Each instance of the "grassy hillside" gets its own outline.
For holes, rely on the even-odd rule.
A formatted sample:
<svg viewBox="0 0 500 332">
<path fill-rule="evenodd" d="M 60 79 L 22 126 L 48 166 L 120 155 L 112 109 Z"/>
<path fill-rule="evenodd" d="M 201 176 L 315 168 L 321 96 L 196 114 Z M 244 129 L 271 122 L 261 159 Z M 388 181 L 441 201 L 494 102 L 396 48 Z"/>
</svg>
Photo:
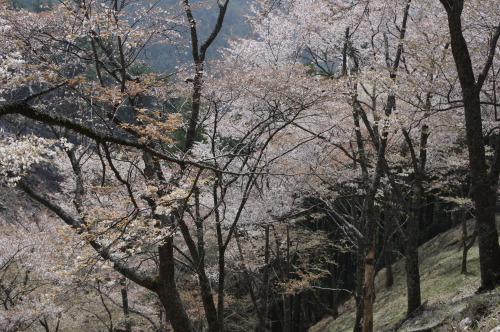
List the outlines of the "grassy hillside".
<svg viewBox="0 0 500 332">
<path fill-rule="evenodd" d="M 460 275 L 462 253 L 461 242 L 461 225 L 436 237 L 423 245 L 419 249 L 421 280 L 422 300 L 424 304 L 420 313 L 414 318 L 405 321 L 406 305 L 406 290 L 404 272 L 404 262 L 401 260 L 394 265 L 395 283 L 391 288 L 384 287 L 385 269 L 379 272 L 376 279 L 377 294 L 374 317 L 375 331 L 438 331 L 490 331 L 498 326 L 500 332 L 500 288 L 485 294 L 474 294 L 480 284 L 477 240 L 475 246 L 469 250 L 468 259 L 468 275 Z M 325 318 L 308 331 L 312 332 L 335 332 L 352 331 L 355 315 L 354 300 L 350 300 L 341 309 L 341 316 L 335 321 L 330 317 Z M 474 224 L 470 220 L 468 226 L 471 233 Z M 499 220 L 497 215 L 497 225 Z"/>
</svg>

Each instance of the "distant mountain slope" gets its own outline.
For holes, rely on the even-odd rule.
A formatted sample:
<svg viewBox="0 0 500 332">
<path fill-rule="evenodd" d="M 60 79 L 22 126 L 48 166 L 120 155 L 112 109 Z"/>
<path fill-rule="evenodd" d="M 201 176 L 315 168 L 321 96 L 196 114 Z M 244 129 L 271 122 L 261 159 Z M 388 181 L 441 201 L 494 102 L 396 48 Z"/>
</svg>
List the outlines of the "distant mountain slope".
<svg viewBox="0 0 500 332">
<path fill-rule="evenodd" d="M 184 35 L 185 42 L 181 44 L 171 44 L 169 39 L 165 38 L 165 43 L 147 46 L 146 51 L 141 57 L 151 69 L 157 72 L 166 72 L 177 71 L 176 67 L 192 61 L 189 39 L 189 31 L 186 26 L 183 28 L 177 27 L 178 31 Z M 251 3 L 246 0 L 231 0 L 227 10 L 221 32 L 207 52 L 207 59 L 216 59 L 221 57 L 219 50 L 228 46 L 227 40 L 232 38 L 245 37 L 250 31 L 250 26 L 247 22 L 246 15 L 250 14 L 250 7 Z M 197 22 L 198 35 L 200 42 L 205 41 L 214 28 L 219 12 L 218 6 L 214 0 L 210 9 L 204 8 L 203 2 L 194 1 L 191 3 L 193 14 Z M 57 0 L 8 0 L 14 7 L 27 9 L 37 11 L 43 11 L 48 10 L 55 5 L 59 3 Z M 162 7 L 171 8 L 177 8 L 178 14 L 183 15 L 183 6 L 181 1 L 177 0 L 160 0 L 151 4 Z M 131 0 L 127 3 L 133 3 Z"/>
<path fill-rule="evenodd" d="M 461 227 L 460 225 L 436 237 L 424 244 L 419 249 L 421 268 L 422 298 L 424 302 L 422 310 L 412 319 L 404 321 L 406 310 L 406 292 L 403 260 L 398 261 L 393 267 L 395 274 L 395 283 L 389 290 L 384 286 L 385 274 L 385 269 L 379 272 L 376 278 L 377 291 L 376 296 L 374 319 L 374 331 L 408 331 L 417 332 L 466 331 L 495 332 L 500 331 L 500 288 L 485 294 L 474 294 L 480 284 L 477 241 L 475 246 L 470 249 L 468 256 L 468 275 L 460 275 L 462 250 L 461 245 Z M 350 300 L 341 309 L 341 315 L 335 322 L 332 317 L 327 317 L 311 328 L 308 332 L 335 332 L 352 331 L 355 317 L 354 300 Z M 469 233 L 473 228 L 473 223 L 470 219 L 468 223 Z M 500 225 L 500 218 L 497 214 L 497 225 Z"/>
</svg>

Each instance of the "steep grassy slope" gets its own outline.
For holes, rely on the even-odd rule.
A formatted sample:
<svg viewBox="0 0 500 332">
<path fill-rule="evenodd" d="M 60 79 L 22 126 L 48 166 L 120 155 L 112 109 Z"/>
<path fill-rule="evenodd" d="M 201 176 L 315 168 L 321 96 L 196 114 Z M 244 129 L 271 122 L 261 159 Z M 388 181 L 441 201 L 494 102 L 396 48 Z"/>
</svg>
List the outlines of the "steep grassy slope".
<svg viewBox="0 0 500 332">
<path fill-rule="evenodd" d="M 375 331 L 475 331 L 488 332 L 500 325 L 500 288 L 485 294 L 474 294 L 480 284 L 479 273 L 478 251 L 477 244 L 469 250 L 468 259 L 468 275 L 460 275 L 462 250 L 461 245 L 461 225 L 434 238 L 420 247 L 419 251 L 421 266 L 421 287 L 424 304 L 421 311 L 413 318 L 409 320 L 404 320 L 406 309 L 406 294 L 404 272 L 404 264 L 402 260 L 394 264 L 395 284 L 389 289 L 384 286 L 385 270 L 379 272 L 376 279 L 377 294 L 374 313 Z M 335 321 L 330 317 L 325 318 L 308 331 L 312 332 L 333 332 L 352 331 L 355 314 L 354 301 L 350 300 L 341 309 L 341 316 Z M 474 226 L 470 220 L 468 225 L 470 232 Z M 497 225 L 499 220 L 497 215 Z"/>
</svg>

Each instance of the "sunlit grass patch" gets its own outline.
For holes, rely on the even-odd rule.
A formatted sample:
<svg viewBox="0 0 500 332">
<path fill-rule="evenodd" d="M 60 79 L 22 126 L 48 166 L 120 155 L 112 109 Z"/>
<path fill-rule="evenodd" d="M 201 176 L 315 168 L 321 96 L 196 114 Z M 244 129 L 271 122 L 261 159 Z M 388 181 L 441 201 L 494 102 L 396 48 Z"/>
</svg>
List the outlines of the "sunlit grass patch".
<svg viewBox="0 0 500 332">
<path fill-rule="evenodd" d="M 434 238 L 420 247 L 419 251 L 422 301 L 424 303 L 422 312 L 414 318 L 405 321 L 407 300 L 406 295 L 406 283 L 404 271 L 404 261 L 400 260 L 392 266 L 395 280 L 393 287 L 388 288 L 384 287 L 385 277 L 385 269 L 381 270 L 376 276 L 376 298 L 374 310 L 374 331 L 380 332 L 389 331 L 412 331 L 430 328 L 435 332 L 458 331 L 458 326 L 460 322 L 468 317 L 473 322 L 468 331 L 489 331 L 500 324 L 500 289 L 486 294 L 474 294 L 480 284 L 479 257 L 477 243 L 469 250 L 467 258 L 467 274 L 461 275 L 462 249 L 460 245 L 462 233 L 460 225 L 453 229 Z M 330 317 L 324 319 L 310 330 L 310 332 L 337 332 L 352 331 L 355 319 L 355 305 L 352 298 L 340 308 L 341 316 L 335 320 Z M 473 227 L 473 223 L 471 219 L 467 224 L 470 231 Z"/>
</svg>

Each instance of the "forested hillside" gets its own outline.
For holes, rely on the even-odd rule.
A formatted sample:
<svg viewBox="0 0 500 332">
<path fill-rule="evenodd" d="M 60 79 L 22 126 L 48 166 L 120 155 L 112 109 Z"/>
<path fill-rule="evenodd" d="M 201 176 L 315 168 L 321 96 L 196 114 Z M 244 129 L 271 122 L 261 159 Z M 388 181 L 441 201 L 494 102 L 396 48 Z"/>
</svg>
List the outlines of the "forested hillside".
<svg viewBox="0 0 500 332">
<path fill-rule="evenodd" d="M 477 331 L 496 332 L 500 327 L 500 293 L 498 289 L 492 292 L 479 294 L 475 292 L 480 275 L 478 262 L 479 258 L 477 244 L 473 245 L 470 250 L 467 261 L 468 273 L 461 273 L 462 247 L 460 239 L 462 234 L 462 225 L 458 225 L 448 231 L 438 235 L 431 240 L 419 247 L 422 288 L 422 295 L 425 300 L 421 308 L 410 319 L 405 319 L 405 296 L 404 263 L 402 259 L 393 266 L 395 282 L 392 286 L 385 285 L 386 273 L 384 268 L 378 273 L 375 281 L 377 293 L 374 312 L 374 331 L 428 331 L 437 332 L 460 331 Z M 326 317 L 311 328 L 308 332 L 334 332 L 351 331 L 355 319 L 354 298 L 341 305 L 339 318 Z M 471 219 L 466 223 L 469 231 L 473 230 L 475 222 Z M 497 225 L 499 220 L 497 214 Z"/>
<path fill-rule="evenodd" d="M 36 1 L 0 0 L 0 331 L 275 331 L 304 332 L 327 316 L 349 324 L 347 330 L 369 332 L 390 326 L 381 315 L 381 303 L 399 302 L 394 328 L 405 328 L 424 316 L 435 298 L 425 281 L 443 265 L 461 269 L 445 277 L 469 279 L 468 292 L 496 300 L 500 283 L 500 247 L 495 215 L 500 167 L 499 60 L 500 8 L 495 0 L 392 0 L 388 1 L 260 0 L 247 3 L 233 0 L 173 1 L 86 0 Z M 436 240 L 442 233 L 456 226 L 454 243 Z M 381 275 L 386 289 L 399 289 L 379 299 Z M 452 295 L 455 285 L 452 281 L 437 291 Z M 435 243 L 431 252 L 417 250 L 424 243 Z"/>
</svg>

